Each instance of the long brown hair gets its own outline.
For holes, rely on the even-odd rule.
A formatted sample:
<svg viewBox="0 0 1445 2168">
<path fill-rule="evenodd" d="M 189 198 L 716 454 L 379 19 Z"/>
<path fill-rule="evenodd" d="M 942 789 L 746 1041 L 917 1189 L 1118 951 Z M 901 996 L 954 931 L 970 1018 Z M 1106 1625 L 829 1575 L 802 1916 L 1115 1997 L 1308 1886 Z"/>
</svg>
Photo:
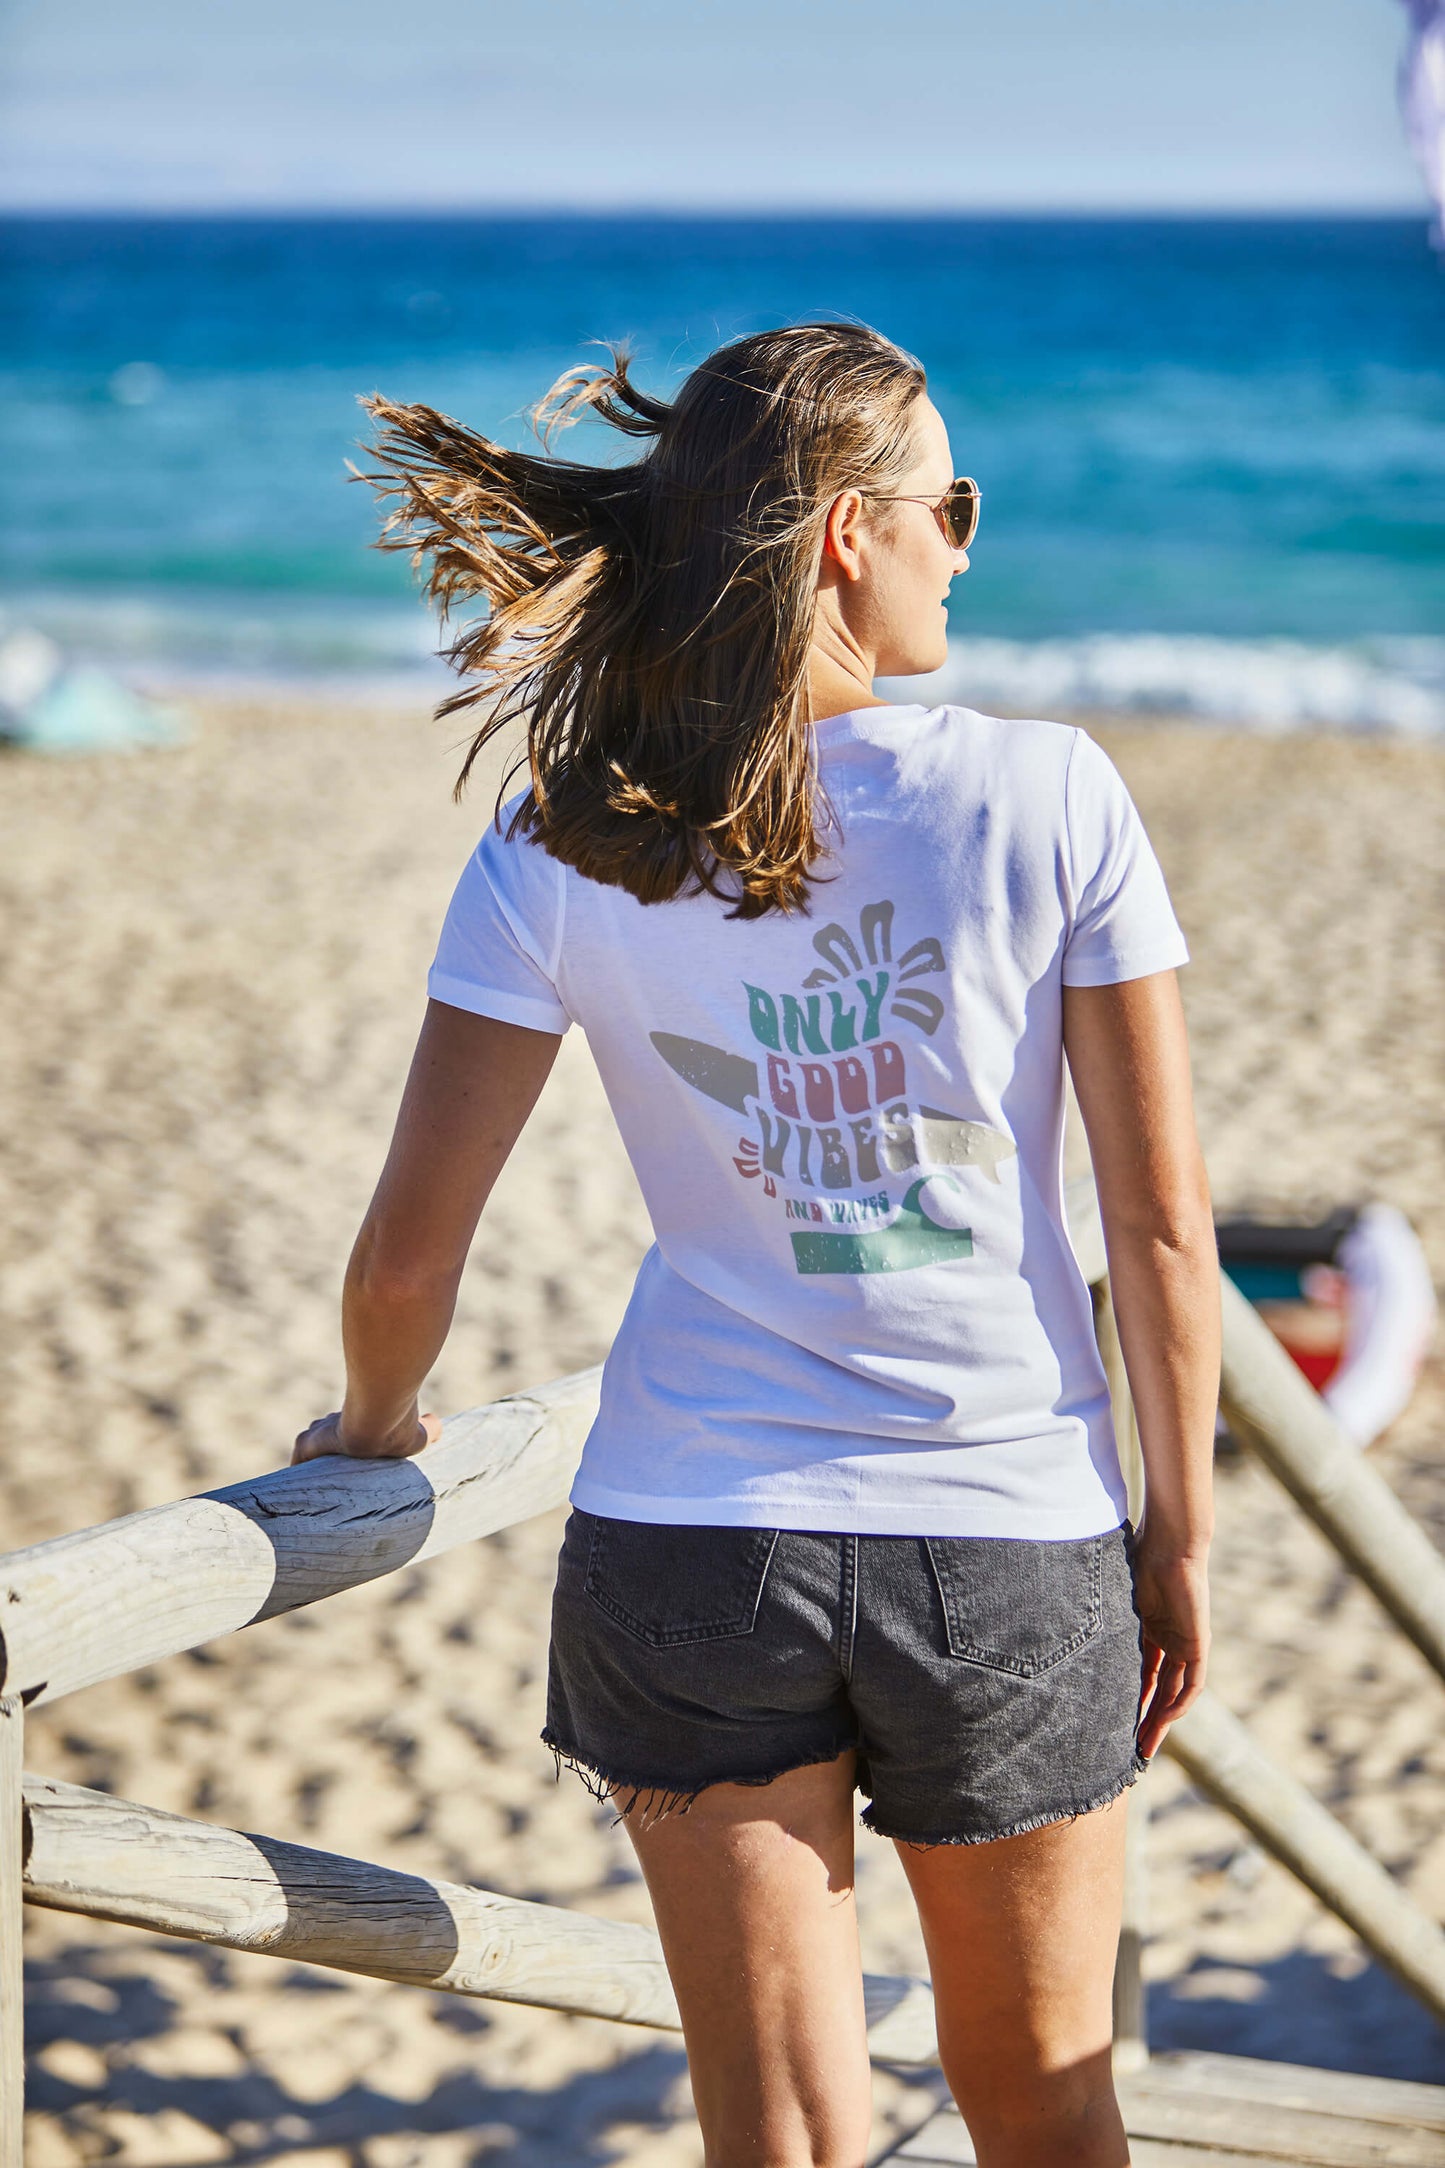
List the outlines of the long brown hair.
<svg viewBox="0 0 1445 2168">
<path fill-rule="evenodd" d="M 364 401 L 378 424 L 372 486 L 398 500 L 384 523 L 380 547 L 410 550 L 444 616 L 474 595 L 486 598 L 488 613 L 460 629 L 446 653 L 468 682 L 439 707 L 439 717 L 483 705 L 457 789 L 492 736 L 525 717 L 530 785 L 511 824 L 581 872 L 652 904 L 703 889 L 727 899 L 741 918 L 804 907 L 819 851 L 806 681 L 817 578 L 829 506 L 848 487 L 888 489 L 911 463 L 910 413 L 926 386 L 920 364 L 871 329 L 843 323 L 812 323 L 760 333 L 722 348 L 690 374 L 671 405 L 646 395 L 632 380 L 626 355 L 613 351 L 610 366 L 564 374 L 536 411 L 545 456 L 509 451 L 425 406 Z M 591 412 L 630 437 L 652 440 L 640 459 L 611 467 L 551 457 L 551 434 Z"/>
</svg>

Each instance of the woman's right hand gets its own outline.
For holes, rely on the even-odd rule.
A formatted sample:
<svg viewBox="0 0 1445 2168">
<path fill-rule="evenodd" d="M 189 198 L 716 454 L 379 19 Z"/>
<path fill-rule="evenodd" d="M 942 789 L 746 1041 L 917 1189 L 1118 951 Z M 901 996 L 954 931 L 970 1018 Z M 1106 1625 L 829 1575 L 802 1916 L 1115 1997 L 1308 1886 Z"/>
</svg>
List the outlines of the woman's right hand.
<svg viewBox="0 0 1445 2168">
<path fill-rule="evenodd" d="M 364 1437 L 346 1429 L 343 1411 L 334 1411 L 314 1421 L 295 1438 L 291 1458 L 292 1466 L 320 1457 L 339 1456 L 360 1459 L 398 1459 L 412 1456 L 441 1438 L 442 1420 L 434 1414 L 419 1414 L 414 1407 L 408 1417 L 391 1432 L 379 1437 Z"/>
<path fill-rule="evenodd" d="M 1143 1676 L 1137 1731 L 1138 1750 L 1148 1759 L 1156 1754 L 1170 1725 L 1180 1718 L 1203 1690 L 1210 1644 L 1210 1610 L 1207 1551 L 1184 1553 L 1150 1539 L 1147 1522 L 1136 1544 L 1134 1560 L 1135 1603 L 1142 1626 Z"/>
</svg>

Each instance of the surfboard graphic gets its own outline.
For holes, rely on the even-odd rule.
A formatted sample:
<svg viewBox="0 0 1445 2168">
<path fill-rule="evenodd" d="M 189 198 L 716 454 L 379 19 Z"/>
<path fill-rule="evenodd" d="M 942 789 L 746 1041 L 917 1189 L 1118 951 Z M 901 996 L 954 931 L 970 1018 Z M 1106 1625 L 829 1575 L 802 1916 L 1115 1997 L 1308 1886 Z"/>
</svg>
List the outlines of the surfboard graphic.
<svg viewBox="0 0 1445 2168">
<path fill-rule="evenodd" d="M 744 1115 L 748 1110 L 748 1098 L 757 1099 L 759 1084 L 757 1063 L 701 1041 L 657 1031 L 649 1036 L 656 1050 L 678 1076 L 702 1094 Z"/>
<path fill-rule="evenodd" d="M 999 1163 L 1016 1155 L 1016 1147 L 1011 1139 L 984 1124 L 948 1115 L 922 1106 L 912 1124 L 920 1160 L 934 1165 L 952 1167 L 975 1166 L 997 1185 L 1001 1179 L 998 1170 Z"/>
</svg>

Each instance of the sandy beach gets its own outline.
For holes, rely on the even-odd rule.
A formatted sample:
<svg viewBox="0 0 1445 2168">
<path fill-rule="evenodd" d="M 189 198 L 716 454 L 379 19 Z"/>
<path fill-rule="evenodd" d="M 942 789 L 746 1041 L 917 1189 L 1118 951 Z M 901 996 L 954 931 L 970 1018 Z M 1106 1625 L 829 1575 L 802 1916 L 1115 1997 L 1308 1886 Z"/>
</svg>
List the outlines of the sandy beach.
<svg viewBox="0 0 1445 2168">
<path fill-rule="evenodd" d="M 423 978 L 446 897 L 492 801 L 484 782 L 453 807 L 454 733 L 413 708 L 275 699 L 194 702 L 195 737 L 180 750 L 46 763 L 16 754 L 0 761 L 0 1157 L 9 1201 L 3 1224 L 4 1548 L 21 1545 L 279 1464 L 301 1424 L 336 1403 L 338 1279 L 382 1155 L 423 1003 Z M 1219 1205 L 1303 1210 L 1380 1197 L 1411 1216 L 1445 1284 L 1441 827 L 1445 750 L 1437 745 L 1099 724 L 1148 821 L 1194 953 L 1186 978 L 1203 1138 Z M 27 1729 L 31 1768 L 172 1809 L 620 1919 L 648 1917 L 625 1837 L 540 1745 L 547 1611 L 560 1514 L 35 1713 Z M 113 2159 L 127 2167 L 284 2160 L 293 2168 L 684 2167 L 700 2157 L 675 2038 L 355 1981 L 36 1912 L 28 1917 L 33 2168 Z M 1215 1686 L 1258 1738 L 1343 1818 L 1437 1918 L 1445 1915 L 1445 1732 L 1439 1683 L 1261 1470 L 1233 1460 L 1221 1465 Z M 1445 2082 L 1445 2035 L 1309 1898 L 1164 1763 L 1151 1772 L 1154 2044 L 1202 2046 Z M 619 1319 L 648 1228 L 584 1045 L 574 1033 L 483 1223 L 431 1404 L 448 1412 L 599 1360 Z M 1445 1545 L 1445 1375 L 1437 1352 L 1408 1411 L 1373 1455 L 1382 1472 Z M 859 1835 L 864 1960 L 875 1970 L 923 1970 L 918 1935 L 892 1849 Z M 938 2093 L 933 2077 L 879 2072 L 877 2143 L 924 2119 Z"/>
</svg>

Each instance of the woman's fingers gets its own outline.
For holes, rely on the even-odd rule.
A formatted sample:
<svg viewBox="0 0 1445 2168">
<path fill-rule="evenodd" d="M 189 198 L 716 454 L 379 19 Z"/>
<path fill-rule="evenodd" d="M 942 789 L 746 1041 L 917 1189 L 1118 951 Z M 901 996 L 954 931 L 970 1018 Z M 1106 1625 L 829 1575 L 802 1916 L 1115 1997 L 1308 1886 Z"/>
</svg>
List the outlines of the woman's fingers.
<svg viewBox="0 0 1445 2168">
<path fill-rule="evenodd" d="M 335 1411 L 315 1420 L 294 1439 L 290 1465 L 298 1465 L 308 1460 L 326 1455 L 339 1453 L 342 1449 L 336 1441 L 336 1428 L 339 1421 L 339 1412 Z"/>
<path fill-rule="evenodd" d="M 1148 1742 L 1154 1737 L 1156 1708 L 1159 1704 L 1167 1659 L 1161 1647 L 1146 1640 L 1144 1652 L 1143 1681 L 1138 1715 L 1136 1721 L 1136 1745 L 1147 1758 L 1152 1756 L 1155 1747 Z"/>
<path fill-rule="evenodd" d="M 1159 1665 L 1148 1700 L 1137 1728 L 1137 1743 L 1139 1752 L 1151 1760 L 1161 1744 L 1170 1720 L 1169 1711 L 1176 1696 L 1180 1667 L 1165 1657 Z"/>
<path fill-rule="evenodd" d="M 1147 1651 L 1145 1666 L 1146 1688 L 1136 1732 L 1139 1751 L 1149 1760 L 1157 1753 L 1170 1726 L 1185 1714 L 1204 1688 L 1205 1660 L 1172 1657 L 1155 1646 Z"/>
<path fill-rule="evenodd" d="M 430 1412 L 418 1416 L 410 1434 L 403 1443 L 391 1438 L 375 1441 L 363 1441 L 351 1436 L 343 1436 L 341 1411 L 334 1411 L 314 1421 L 295 1438 L 291 1455 L 292 1466 L 317 1458 L 331 1456 L 365 1459 L 410 1457 L 439 1441 L 443 1429 L 442 1417 Z"/>
</svg>

